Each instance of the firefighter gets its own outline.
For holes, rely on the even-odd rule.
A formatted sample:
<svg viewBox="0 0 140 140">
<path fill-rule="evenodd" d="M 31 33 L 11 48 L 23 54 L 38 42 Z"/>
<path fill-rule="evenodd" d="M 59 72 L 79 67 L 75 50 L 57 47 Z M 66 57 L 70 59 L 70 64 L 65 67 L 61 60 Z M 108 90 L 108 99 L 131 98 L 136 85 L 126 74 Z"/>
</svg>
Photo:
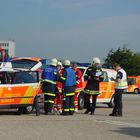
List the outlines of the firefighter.
<svg viewBox="0 0 140 140">
<path fill-rule="evenodd" d="M 63 108 L 61 116 L 62 115 L 73 115 L 74 113 L 74 100 L 75 90 L 76 80 L 75 71 L 71 68 L 70 67 L 70 62 L 69 60 L 65 60 L 64 63 L 64 68 L 62 74 L 62 76 L 60 78 L 61 82 L 62 80 L 63 86 L 62 96 L 63 100 Z"/>
<path fill-rule="evenodd" d="M 82 83 L 82 74 L 81 69 L 80 71 L 77 67 L 77 65 L 78 64 L 74 63 L 73 62 L 72 67 L 75 72 L 76 76 L 76 87 L 74 99 L 75 108 L 75 112 L 78 112 L 78 97 L 81 91 L 83 86 Z"/>
<path fill-rule="evenodd" d="M 116 79 L 113 78 L 113 77 L 110 79 L 115 81 L 115 88 L 114 101 L 114 105 L 115 103 L 113 110 L 111 114 L 108 115 L 112 116 L 117 116 L 121 117 L 122 115 L 122 94 L 124 93 L 124 89 L 127 89 L 128 84 L 127 83 L 127 75 L 125 71 L 121 68 L 120 64 L 114 64 L 113 68 L 117 71 Z"/>
<path fill-rule="evenodd" d="M 42 90 L 44 94 L 44 106 L 45 114 L 47 115 L 52 113 L 52 108 L 54 104 L 54 100 L 56 95 L 55 94 L 57 81 L 58 79 L 58 71 L 56 67 L 57 65 L 57 59 L 53 58 L 55 59 L 52 59 L 50 65 L 45 68 L 42 74 Z"/>
<path fill-rule="evenodd" d="M 57 90 L 56 103 L 57 111 L 60 113 L 62 113 L 62 83 L 63 82 L 59 81 L 57 83 Z M 59 77 L 63 76 L 62 75 L 62 63 L 59 61 L 57 64 L 58 74 L 59 72 Z"/>
<path fill-rule="evenodd" d="M 100 66 L 100 59 L 96 57 L 94 59 L 93 57 L 92 66 L 89 66 L 84 77 L 87 82 L 87 84 L 84 91 L 85 91 L 86 95 L 86 109 L 85 114 L 88 114 L 90 111 L 91 115 L 94 115 L 94 112 L 95 110 L 97 97 L 99 93 L 99 84 L 102 80 L 103 82 L 104 76 L 102 70 Z"/>
</svg>

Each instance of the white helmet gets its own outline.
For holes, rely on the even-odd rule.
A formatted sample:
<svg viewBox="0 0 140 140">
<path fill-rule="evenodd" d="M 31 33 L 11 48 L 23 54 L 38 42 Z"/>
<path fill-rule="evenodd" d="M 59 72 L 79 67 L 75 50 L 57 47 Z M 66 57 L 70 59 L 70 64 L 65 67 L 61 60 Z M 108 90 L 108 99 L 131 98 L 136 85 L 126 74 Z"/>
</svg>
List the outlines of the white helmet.
<svg viewBox="0 0 140 140">
<path fill-rule="evenodd" d="M 55 58 L 51 59 L 51 61 L 50 65 L 55 66 L 57 66 L 57 60 L 58 59 Z"/>
<path fill-rule="evenodd" d="M 65 66 L 70 66 L 71 63 L 70 60 L 65 60 L 64 63 Z"/>
<path fill-rule="evenodd" d="M 98 57 L 94 57 L 92 61 L 92 64 L 100 64 L 101 63 L 99 58 Z"/>
<path fill-rule="evenodd" d="M 57 64 L 57 65 L 62 67 L 62 64 L 59 60 Z"/>
</svg>

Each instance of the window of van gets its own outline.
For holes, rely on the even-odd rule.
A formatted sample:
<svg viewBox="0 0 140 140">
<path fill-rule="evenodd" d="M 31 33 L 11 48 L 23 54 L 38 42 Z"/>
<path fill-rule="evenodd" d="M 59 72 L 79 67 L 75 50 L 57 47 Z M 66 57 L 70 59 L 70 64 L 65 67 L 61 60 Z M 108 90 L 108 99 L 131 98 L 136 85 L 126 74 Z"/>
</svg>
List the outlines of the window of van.
<svg viewBox="0 0 140 140">
<path fill-rule="evenodd" d="M 7 83 L 7 79 L 6 74 L 5 72 L 0 72 L 0 84 L 6 84 Z"/>
<path fill-rule="evenodd" d="M 38 77 L 37 72 L 16 72 L 14 76 L 13 81 L 12 83 L 16 84 L 25 83 L 37 83 L 38 81 Z"/>
<path fill-rule="evenodd" d="M 104 77 L 103 83 L 104 82 L 109 82 L 108 75 L 106 71 L 103 71 Z"/>
<path fill-rule="evenodd" d="M 128 85 L 135 85 L 136 83 L 136 78 L 128 78 Z"/>
</svg>

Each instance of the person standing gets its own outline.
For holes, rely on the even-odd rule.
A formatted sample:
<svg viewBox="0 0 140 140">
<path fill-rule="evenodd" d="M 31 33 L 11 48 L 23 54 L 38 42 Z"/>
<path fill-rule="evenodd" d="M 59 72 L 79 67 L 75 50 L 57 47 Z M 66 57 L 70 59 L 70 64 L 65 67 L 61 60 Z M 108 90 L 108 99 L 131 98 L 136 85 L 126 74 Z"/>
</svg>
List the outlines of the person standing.
<svg viewBox="0 0 140 140">
<path fill-rule="evenodd" d="M 62 83 L 63 82 L 59 81 L 57 83 L 57 89 L 56 102 L 57 111 L 60 113 L 62 113 Z M 59 61 L 57 64 L 58 74 L 59 72 L 59 77 L 63 76 L 62 75 L 62 70 L 63 72 L 62 67 L 62 63 Z"/>
<path fill-rule="evenodd" d="M 125 70 L 121 68 L 120 64 L 114 64 L 113 68 L 117 71 L 116 79 L 115 80 L 112 76 L 111 80 L 115 81 L 115 87 L 114 102 L 114 106 L 113 110 L 111 114 L 108 115 L 113 116 L 120 116 L 120 118 L 123 114 L 122 113 L 122 95 L 124 92 L 124 88 L 125 90 L 128 86 L 127 79 L 127 75 L 125 71 L 123 71 Z"/>
<path fill-rule="evenodd" d="M 89 66 L 84 77 L 87 82 L 87 84 L 84 91 L 85 91 L 86 95 L 86 109 L 85 114 L 89 114 L 87 113 L 91 112 L 91 115 L 94 115 L 94 112 L 95 110 L 97 97 L 99 93 L 99 84 L 102 80 L 103 82 L 104 76 L 102 70 L 100 66 L 100 59 L 96 57 L 94 59 L 93 57 L 92 66 Z"/>
<path fill-rule="evenodd" d="M 38 101 L 38 95 L 36 95 L 34 99 L 34 104 L 33 105 L 35 109 L 36 116 L 40 116 L 40 107 Z"/>
<path fill-rule="evenodd" d="M 76 87 L 74 99 L 75 108 L 75 112 L 78 112 L 78 97 L 79 95 L 82 90 L 83 86 L 82 79 L 82 74 L 81 70 L 77 68 L 77 64 L 75 62 L 74 64 L 73 62 L 72 67 L 75 72 L 76 76 Z"/>
<path fill-rule="evenodd" d="M 73 115 L 74 113 L 74 100 L 75 90 L 76 80 L 75 71 L 71 68 L 70 67 L 70 62 L 69 60 L 65 60 L 64 63 L 64 68 L 62 73 L 62 77 L 61 75 L 60 80 L 62 81 L 63 85 L 63 92 L 62 90 L 63 98 L 63 108 L 61 116 L 62 115 Z"/>
<path fill-rule="evenodd" d="M 50 65 L 45 68 L 42 74 L 42 91 L 44 94 L 44 106 L 45 114 L 47 115 L 52 113 L 52 108 L 54 104 L 54 101 L 56 94 L 55 95 L 57 81 L 58 79 L 58 71 L 56 67 L 57 65 L 57 59 L 53 58 L 55 59 L 52 59 Z"/>
</svg>

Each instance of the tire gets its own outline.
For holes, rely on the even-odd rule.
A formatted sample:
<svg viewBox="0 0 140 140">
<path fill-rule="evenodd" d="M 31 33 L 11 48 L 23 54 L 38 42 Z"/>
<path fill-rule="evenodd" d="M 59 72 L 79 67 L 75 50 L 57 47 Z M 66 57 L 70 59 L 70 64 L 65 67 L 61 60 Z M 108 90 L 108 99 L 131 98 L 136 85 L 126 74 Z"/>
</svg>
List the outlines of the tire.
<svg viewBox="0 0 140 140">
<path fill-rule="evenodd" d="M 82 94 L 81 92 L 78 98 L 78 106 L 79 110 L 80 110 L 84 109 L 84 105 L 85 107 L 84 102 L 84 96 Z"/>
<path fill-rule="evenodd" d="M 24 110 L 24 107 L 19 107 L 16 113 L 18 115 L 22 115 Z"/>
<path fill-rule="evenodd" d="M 108 107 L 111 108 L 115 107 L 114 106 L 114 94 L 111 99 L 110 103 L 108 103 Z"/>
<path fill-rule="evenodd" d="M 33 105 L 29 105 L 31 106 L 24 107 L 23 113 L 25 114 L 29 114 L 32 113 L 34 108 Z"/>
<path fill-rule="evenodd" d="M 134 90 L 134 94 L 138 94 L 139 93 L 139 89 L 137 88 L 135 89 Z"/>
</svg>

